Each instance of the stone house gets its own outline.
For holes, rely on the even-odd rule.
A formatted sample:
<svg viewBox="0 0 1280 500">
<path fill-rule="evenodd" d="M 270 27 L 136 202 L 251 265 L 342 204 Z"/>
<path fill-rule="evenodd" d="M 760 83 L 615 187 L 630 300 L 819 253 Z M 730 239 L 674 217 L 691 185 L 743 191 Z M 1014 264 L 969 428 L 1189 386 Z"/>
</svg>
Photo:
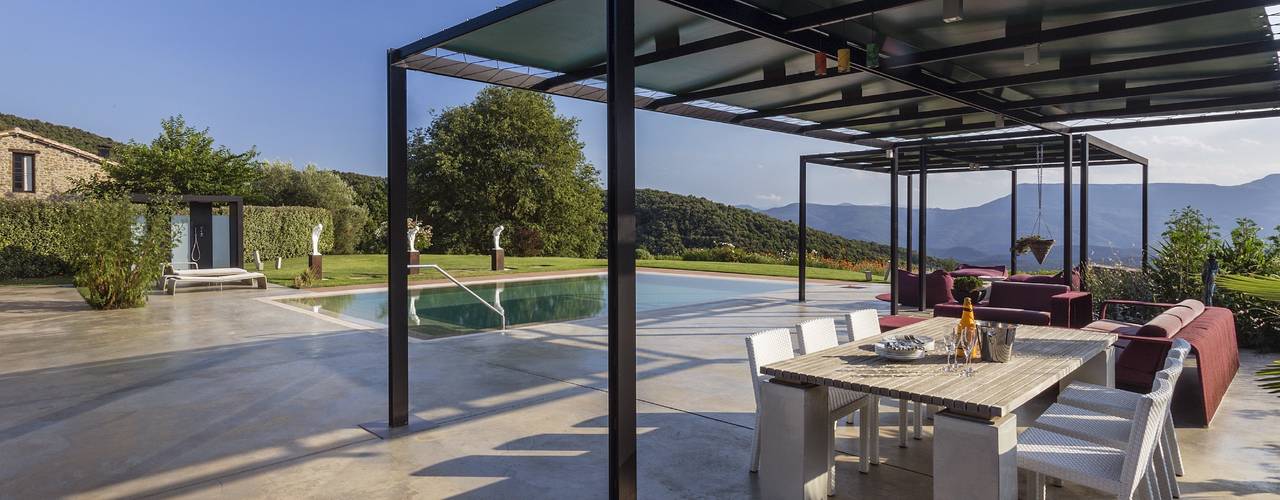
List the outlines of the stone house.
<svg viewBox="0 0 1280 500">
<path fill-rule="evenodd" d="M 11 182 L 6 189 L 0 189 L 6 198 L 19 198 L 24 197 L 45 199 L 65 192 L 73 188 L 76 182 L 98 174 L 103 174 L 102 163 L 106 161 L 104 157 L 16 128 L 0 132 L 0 162 L 11 175 Z M 99 154 L 109 154 L 109 149 L 100 148 Z"/>
</svg>

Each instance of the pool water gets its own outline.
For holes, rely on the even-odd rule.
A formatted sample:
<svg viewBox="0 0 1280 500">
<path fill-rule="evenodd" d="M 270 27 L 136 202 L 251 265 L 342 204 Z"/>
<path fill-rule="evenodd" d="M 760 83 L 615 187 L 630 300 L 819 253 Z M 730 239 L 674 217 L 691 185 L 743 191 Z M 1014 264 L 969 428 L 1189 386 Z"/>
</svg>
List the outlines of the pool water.
<svg viewBox="0 0 1280 500">
<path fill-rule="evenodd" d="M 481 297 L 491 302 L 498 301 L 506 312 L 509 327 L 537 323 L 569 321 L 604 316 L 607 310 L 607 283 L 604 274 L 578 277 L 468 285 Z M 794 288 L 795 284 L 785 281 L 759 280 L 648 273 L 638 273 L 637 278 L 637 311 L 643 311 L 712 302 L 761 293 L 774 292 Z M 410 290 L 410 330 L 415 336 L 430 338 L 498 329 L 501 323 L 499 315 L 483 305 L 460 288 L 450 286 Z M 281 300 L 286 303 L 340 318 L 366 323 L 386 324 L 388 295 L 382 291 Z"/>
</svg>

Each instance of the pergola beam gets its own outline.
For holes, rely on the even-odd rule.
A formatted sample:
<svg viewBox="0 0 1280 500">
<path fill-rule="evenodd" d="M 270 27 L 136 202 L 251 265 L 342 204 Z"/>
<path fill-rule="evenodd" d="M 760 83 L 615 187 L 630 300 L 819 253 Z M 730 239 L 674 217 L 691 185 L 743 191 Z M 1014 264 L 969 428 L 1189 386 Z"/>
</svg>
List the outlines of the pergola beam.
<svg viewBox="0 0 1280 500">
<path fill-rule="evenodd" d="M 680 45 L 672 48 L 656 50 L 652 52 L 635 57 L 635 63 L 637 67 L 660 62 L 733 45 L 759 38 L 753 34 L 741 31 L 736 31 Z M 598 64 L 589 67 L 548 78 L 529 88 L 536 91 L 546 91 L 556 87 L 603 75 L 607 72 L 607 64 Z"/>
<path fill-rule="evenodd" d="M 670 105 L 708 99 L 730 95 L 791 85 L 824 79 L 839 78 L 856 74 L 856 72 L 840 73 L 830 70 L 827 75 L 821 76 L 817 75 L 812 71 L 804 71 L 779 77 L 765 77 L 759 80 L 698 90 L 672 96 L 656 99 L 646 105 L 644 109 L 655 110 Z"/>
<path fill-rule="evenodd" d="M 1203 110 L 1207 111 L 1218 108 L 1258 104 L 1271 104 L 1280 105 L 1280 93 L 1276 92 L 1259 93 L 1232 97 L 1136 107 L 1129 107 L 1053 115 L 1043 119 L 1047 121 L 1061 121 L 1103 118 L 1109 118 L 1180 112 L 1184 111 Z"/>
<path fill-rule="evenodd" d="M 1087 22 L 1039 31 L 1026 31 L 999 38 L 938 49 L 893 56 L 885 66 L 892 69 L 950 60 L 993 52 L 1022 48 L 1028 46 L 1155 25 L 1268 5 L 1275 0 L 1211 0 L 1202 2 L 1120 16 L 1112 18 Z"/>
<path fill-rule="evenodd" d="M 871 15 L 881 11 L 910 4 L 917 3 L 923 0 L 863 0 L 863 1 L 831 8 L 795 17 L 782 22 L 783 29 L 788 32 L 794 32 L 857 19 Z"/>
<path fill-rule="evenodd" d="M 808 52 L 821 53 L 834 57 L 838 48 L 854 48 L 859 46 L 839 36 L 814 30 L 787 32 L 782 20 L 768 12 L 742 3 L 713 0 L 661 0 L 665 2 L 704 16 Z M 868 66 L 865 53 L 860 53 L 862 60 L 855 57 L 851 64 L 854 69 L 923 91 L 929 94 L 994 114 L 1004 114 L 1009 120 L 1057 133 L 1061 127 L 1041 122 L 1023 113 L 1000 113 L 992 107 L 994 98 L 986 95 L 960 96 L 950 90 L 951 85 L 935 77 L 926 75 L 913 68 L 908 68 L 904 71 L 888 71 Z M 859 136 L 852 140 L 865 139 Z"/>
<path fill-rule="evenodd" d="M 1129 71 L 1182 64 L 1187 64 L 1260 53 L 1280 51 L 1280 41 L 1269 39 L 1217 47 L 1213 47 L 1105 63 L 1064 68 L 1012 76 L 992 78 L 954 84 L 950 89 L 954 92 L 969 92 L 1004 87 L 1011 87 Z"/>
</svg>

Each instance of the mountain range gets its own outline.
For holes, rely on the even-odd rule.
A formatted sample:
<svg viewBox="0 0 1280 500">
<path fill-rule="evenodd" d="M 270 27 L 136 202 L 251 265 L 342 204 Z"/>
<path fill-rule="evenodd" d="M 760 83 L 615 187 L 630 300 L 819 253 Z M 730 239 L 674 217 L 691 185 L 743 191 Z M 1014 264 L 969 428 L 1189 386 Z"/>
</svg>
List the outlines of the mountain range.
<svg viewBox="0 0 1280 500">
<path fill-rule="evenodd" d="M 1164 222 L 1173 211 L 1188 206 L 1197 208 L 1213 220 L 1224 235 L 1234 227 L 1236 218 L 1249 217 L 1263 228 L 1264 235 L 1273 234 L 1280 223 L 1280 174 L 1274 174 L 1248 183 L 1230 186 L 1181 183 L 1153 183 L 1149 185 L 1149 241 L 1153 246 L 1159 241 Z M 1010 198 L 1006 196 L 977 206 L 958 209 L 928 209 L 928 255 L 978 264 L 1004 264 L 1008 262 Z M 1089 233 L 1091 258 L 1095 261 L 1134 264 L 1140 258 L 1141 186 L 1137 184 L 1094 184 L 1089 189 Z M 884 206 L 811 204 L 807 205 L 809 227 L 852 239 L 887 243 L 889 207 Z M 1062 239 L 1062 184 L 1044 184 L 1041 236 Z M 1021 183 L 1018 188 L 1018 227 L 1020 236 L 1032 233 L 1037 220 L 1037 185 Z M 781 220 L 797 221 L 799 204 L 794 203 L 760 211 Z M 1060 267 L 1061 252 L 1056 248 L 1045 261 L 1044 267 Z M 1019 269 L 1040 268 L 1029 255 L 1019 259 Z M 1078 211 L 1079 186 L 1073 191 L 1074 207 Z M 905 232 L 905 209 L 900 208 L 899 216 Z"/>
</svg>

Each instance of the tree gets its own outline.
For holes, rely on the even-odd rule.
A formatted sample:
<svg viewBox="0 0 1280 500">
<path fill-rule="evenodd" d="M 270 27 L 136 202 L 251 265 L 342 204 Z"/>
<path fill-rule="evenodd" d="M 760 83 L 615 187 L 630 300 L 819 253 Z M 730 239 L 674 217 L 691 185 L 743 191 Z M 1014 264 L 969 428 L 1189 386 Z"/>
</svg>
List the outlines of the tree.
<svg viewBox="0 0 1280 500">
<path fill-rule="evenodd" d="M 224 146 L 216 146 L 207 129 L 199 130 L 187 125 L 182 115 L 162 120 L 162 133 L 148 145 L 132 141 L 113 152 L 113 162 L 104 162 L 103 167 L 107 177 L 96 176 L 81 186 L 81 190 L 100 193 L 131 193 L 221 195 L 244 196 L 250 194 L 252 183 L 258 175 L 258 169 L 254 160 L 258 154 L 252 146 L 247 152 L 235 153 Z"/>
<path fill-rule="evenodd" d="M 304 206 L 322 208 L 334 211 L 353 205 L 355 197 L 355 191 L 335 172 L 322 170 L 310 163 L 302 170 L 297 170 L 290 162 L 268 161 L 261 165 L 259 176 L 253 184 L 252 202 L 259 205 L 276 206 Z"/>
<path fill-rule="evenodd" d="M 366 253 L 386 253 L 386 239 L 378 238 L 375 234 L 379 227 L 387 222 L 387 186 L 385 177 L 366 175 L 348 172 L 334 172 L 339 176 L 352 188 L 355 194 L 355 203 L 367 211 L 368 217 L 361 234 L 357 250 Z"/>
<path fill-rule="evenodd" d="M 600 247 L 603 198 L 595 168 L 586 161 L 578 135 L 577 120 L 556 115 L 553 103 L 548 96 L 502 87 L 484 88 L 472 103 L 441 111 L 427 128 L 414 130 L 409 145 L 409 184 L 411 213 L 434 227 L 433 249 L 456 253 L 475 253 L 489 250 L 492 230 L 496 225 L 506 225 L 508 239 L 522 234 L 522 243 L 531 250 L 535 242 L 544 255 L 595 257 Z M 525 249 L 513 247 L 513 254 Z"/>
<path fill-rule="evenodd" d="M 1201 274 L 1205 260 L 1219 248 L 1217 226 L 1200 211 L 1189 206 L 1173 212 L 1162 235 L 1163 240 L 1158 244 L 1151 262 L 1151 278 L 1156 298 L 1165 302 L 1176 302 L 1189 298 L 1201 298 L 1204 289 Z"/>
</svg>

